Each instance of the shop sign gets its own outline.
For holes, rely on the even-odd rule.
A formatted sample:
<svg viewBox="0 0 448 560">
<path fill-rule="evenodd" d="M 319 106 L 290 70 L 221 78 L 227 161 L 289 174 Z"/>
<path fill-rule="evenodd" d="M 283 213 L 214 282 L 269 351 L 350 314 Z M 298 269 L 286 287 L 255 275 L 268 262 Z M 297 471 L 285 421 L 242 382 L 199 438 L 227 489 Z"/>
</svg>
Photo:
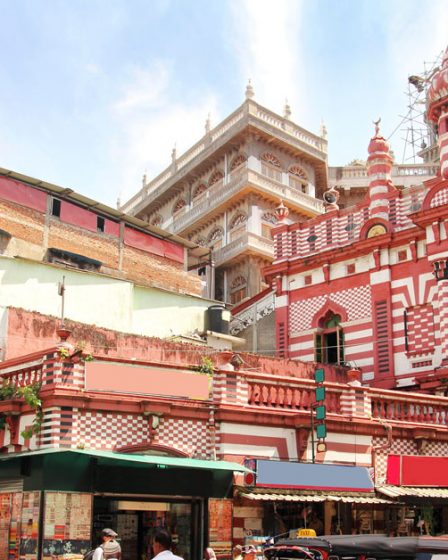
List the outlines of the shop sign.
<svg viewBox="0 0 448 560">
<path fill-rule="evenodd" d="M 389 455 L 387 467 L 387 483 L 392 485 L 415 486 L 444 487 L 448 487 L 448 457 L 413 456 L 401 455 Z"/>
</svg>

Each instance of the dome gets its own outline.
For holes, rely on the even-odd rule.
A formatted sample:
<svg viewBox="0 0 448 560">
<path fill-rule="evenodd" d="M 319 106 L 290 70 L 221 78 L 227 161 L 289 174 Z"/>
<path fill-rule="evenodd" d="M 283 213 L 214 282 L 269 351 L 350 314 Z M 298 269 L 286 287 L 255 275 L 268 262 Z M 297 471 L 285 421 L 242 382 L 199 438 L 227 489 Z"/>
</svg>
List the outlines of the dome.
<svg viewBox="0 0 448 560">
<path fill-rule="evenodd" d="M 440 101 L 446 97 L 448 102 L 448 47 L 444 54 L 441 67 L 434 75 L 431 80 L 431 84 L 428 90 L 428 118 L 433 121 L 437 121 L 438 117 L 438 109 Z"/>
</svg>

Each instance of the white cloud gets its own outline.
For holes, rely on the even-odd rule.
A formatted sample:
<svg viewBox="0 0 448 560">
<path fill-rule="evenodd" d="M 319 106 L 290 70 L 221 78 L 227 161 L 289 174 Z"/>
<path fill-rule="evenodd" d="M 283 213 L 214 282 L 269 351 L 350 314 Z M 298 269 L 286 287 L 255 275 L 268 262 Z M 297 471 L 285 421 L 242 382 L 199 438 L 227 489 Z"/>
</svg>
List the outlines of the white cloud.
<svg viewBox="0 0 448 560">
<path fill-rule="evenodd" d="M 192 102 L 183 101 L 170 64 L 160 60 L 148 68 L 135 68 L 131 81 L 123 86 L 121 96 L 111 108 L 119 130 L 114 136 L 112 148 L 114 155 L 120 162 L 120 197 L 122 204 L 141 188 L 142 174 L 146 172 L 149 180 L 154 178 L 170 164 L 172 150 L 175 145 L 178 157 L 192 145 L 201 139 L 205 131 L 205 122 L 208 114 L 217 115 L 217 97 L 211 93 L 205 92 L 199 93 Z M 212 126 L 218 123 L 215 116 Z"/>
<path fill-rule="evenodd" d="M 305 109 L 304 67 L 300 41 L 302 20 L 301 15 L 303 3 L 298 0 L 231 0 L 230 4 L 232 17 L 233 47 L 236 52 L 241 78 L 246 82 L 250 78 L 254 87 L 256 100 L 281 114 L 286 97 L 290 103 L 293 111 L 293 119 L 300 121 L 299 111 L 303 116 Z"/>
</svg>

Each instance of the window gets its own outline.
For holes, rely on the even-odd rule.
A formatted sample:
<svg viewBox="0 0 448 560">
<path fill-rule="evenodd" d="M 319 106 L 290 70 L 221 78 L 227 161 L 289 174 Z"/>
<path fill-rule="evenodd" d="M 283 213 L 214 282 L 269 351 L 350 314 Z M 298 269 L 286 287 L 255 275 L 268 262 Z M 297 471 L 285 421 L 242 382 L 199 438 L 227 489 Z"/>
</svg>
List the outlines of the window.
<svg viewBox="0 0 448 560">
<path fill-rule="evenodd" d="M 297 166 L 292 166 L 289 170 L 289 186 L 301 192 L 306 193 L 307 192 L 308 178 L 306 173 L 301 167 Z"/>
<path fill-rule="evenodd" d="M 341 316 L 329 311 L 319 323 L 320 331 L 315 336 L 315 361 L 322 363 L 340 363 L 344 361 L 344 334 L 342 329 L 340 326 Z"/>
<path fill-rule="evenodd" d="M 194 189 L 193 194 L 193 199 L 197 198 L 207 190 L 207 186 L 203 183 L 201 183 Z"/>
<path fill-rule="evenodd" d="M 223 229 L 219 227 L 220 228 L 215 228 L 209 235 L 207 241 L 208 246 L 215 250 L 219 249 L 222 245 L 222 241 L 223 235 L 224 234 Z"/>
<path fill-rule="evenodd" d="M 398 260 L 399 262 L 406 261 L 407 259 L 407 251 L 405 250 L 402 250 L 398 251 Z"/>
<path fill-rule="evenodd" d="M 244 299 L 247 295 L 247 283 L 246 279 L 242 276 L 237 276 L 234 280 L 231 285 L 230 292 L 230 300 L 232 304 L 238 303 Z"/>
<path fill-rule="evenodd" d="M 211 186 L 216 183 L 223 179 L 224 175 L 221 171 L 215 171 L 211 176 L 209 180 L 209 186 Z"/>
<path fill-rule="evenodd" d="M 53 197 L 52 202 L 51 214 L 56 217 L 60 217 L 61 207 L 61 201 L 58 199 L 54 198 Z"/>
<path fill-rule="evenodd" d="M 307 286 L 311 285 L 312 283 L 312 275 L 305 275 L 304 278 L 304 285 Z"/>
<path fill-rule="evenodd" d="M 280 162 L 274 155 L 270 153 L 262 154 L 261 161 L 261 170 L 262 174 L 268 177 L 277 181 L 282 182 L 282 174 Z"/>
<path fill-rule="evenodd" d="M 173 214 L 174 214 L 182 210 L 186 205 L 186 203 L 184 199 L 178 199 L 173 208 Z"/>
<path fill-rule="evenodd" d="M 234 215 L 229 225 L 230 233 L 230 239 L 233 240 L 242 235 L 246 230 L 247 214 L 240 212 Z"/>
<path fill-rule="evenodd" d="M 105 230 L 105 220 L 103 217 L 97 216 L 97 231 L 100 232 L 104 232 Z"/>
<path fill-rule="evenodd" d="M 268 224 L 262 224 L 261 229 L 262 227 L 262 237 L 264 237 L 268 239 L 272 239 L 272 226 Z"/>
<path fill-rule="evenodd" d="M 352 264 L 348 264 L 346 270 L 348 275 L 349 274 L 354 274 L 356 271 L 356 267 L 355 263 L 350 263 Z"/>
<path fill-rule="evenodd" d="M 77 268 L 83 270 L 97 271 L 101 269 L 102 262 L 83 255 L 57 248 L 49 248 L 46 255 L 46 261 L 52 263 L 67 266 L 65 267 Z"/>
<path fill-rule="evenodd" d="M 246 162 L 246 157 L 242 154 L 238 154 L 233 160 L 230 167 L 230 170 L 233 171 Z"/>
</svg>

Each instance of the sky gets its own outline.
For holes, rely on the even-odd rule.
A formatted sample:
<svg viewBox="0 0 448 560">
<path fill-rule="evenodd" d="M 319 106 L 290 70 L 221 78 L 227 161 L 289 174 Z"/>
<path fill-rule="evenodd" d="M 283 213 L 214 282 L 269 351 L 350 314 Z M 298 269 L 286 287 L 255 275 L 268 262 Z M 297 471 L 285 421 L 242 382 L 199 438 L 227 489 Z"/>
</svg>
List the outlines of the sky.
<svg viewBox="0 0 448 560">
<path fill-rule="evenodd" d="M 366 159 L 367 147 L 374 128 L 372 122 L 381 116 L 382 133 L 389 138 L 398 162 L 411 157 L 408 149 L 404 152 L 405 124 L 399 125 L 408 110 L 408 75 L 424 73 L 448 45 L 448 0 L 0 0 L 0 166 L 76 191 L 110 206 L 127 200 L 141 188 L 143 173 L 151 180 L 169 165 L 174 145 L 179 156 L 202 137 L 208 113 L 213 127 L 242 104 L 248 79 L 253 83 L 256 102 L 282 115 L 286 98 L 292 109 L 292 121 L 317 134 L 323 121 L 327 129 L 329 165 L 343 165 L 355 159 Z"/>
</svg>

